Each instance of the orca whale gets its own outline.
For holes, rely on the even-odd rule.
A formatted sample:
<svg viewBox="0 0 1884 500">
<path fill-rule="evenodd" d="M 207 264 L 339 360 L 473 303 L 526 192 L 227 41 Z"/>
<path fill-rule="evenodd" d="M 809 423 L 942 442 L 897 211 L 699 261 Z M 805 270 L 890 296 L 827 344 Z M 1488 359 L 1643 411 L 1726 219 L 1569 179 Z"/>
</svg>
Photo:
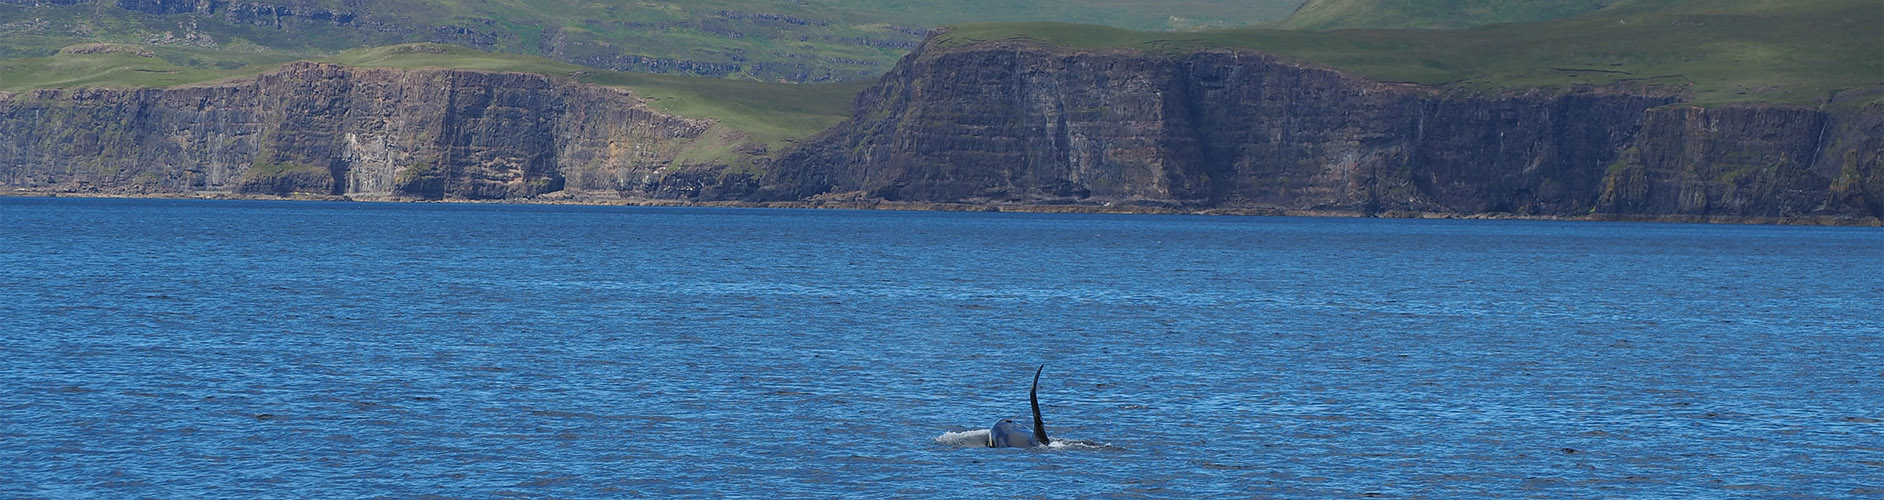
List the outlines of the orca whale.
<svg viewBox="0 0 1884 500">
<path fill-rule="evenodd" d="M 988 448 L 1047 446 L 1052 442 L 1046 431 L 1039 405 L 1037 394 L 1039 377 L 1044 369 L 1044 365 L 1040 365 L 1035 374 L 1029 396 L 1033 419 L 1033 429 L 1031 433 L 1024 429 L 1011 419 L 1004 419 L 996 423 L 989 432 Z"/>
</svg>

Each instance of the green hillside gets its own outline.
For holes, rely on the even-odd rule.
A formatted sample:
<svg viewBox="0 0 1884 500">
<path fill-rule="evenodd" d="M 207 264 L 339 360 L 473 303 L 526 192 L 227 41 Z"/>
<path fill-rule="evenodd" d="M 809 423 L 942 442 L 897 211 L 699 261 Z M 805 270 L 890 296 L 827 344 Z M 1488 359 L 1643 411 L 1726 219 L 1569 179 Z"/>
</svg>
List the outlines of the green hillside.
<svg viewBox="0 0 1884 500">
<path fill-rule="evenodd" d="M 837 0 L 718 0 L 653 2 L 398 0 L 261 0 L 257 2 L 191 2 L 146 0 L 68 0 L 56 2 L 0 1 L 0 59 L 47 56 L 66 46 L 84 42 L 124 43 L 174 49 L 164 56 L 183 66 L 232 68 L 251 63 L 318 57 L 349 49 L 417 42 L 447 43 L 492 52 L 542 56 L 598 68 L 769 81 L 814 82 L 872 78 L 921 42 L 929 28 L 949 23 L 997 21 L 1050 21 L 1089 23 L 1148 30 L 1184 30 L 1210 26 L 1238 26 L 1284 18 L 1303 0 L 1183 0 L 1153 3 L 1118 0 L 1027 1 L 1017 0 L 968 0 L 952 2 Z"/>
<path fill-rule="evenodd" d="M 867 81 L 824 84 L 787 84 L 599 70 L 533 56 L 485 53 L 459 47 L 419 44 L 348 51 L 321 61 L 358 67 L 441 68 L 518 72 L 572 76 L 587 83 L 629 89 L 663 111 L 680 116 L 712 118 L 723 126 L 744 135 L 753 142 L 775 149 L 836 124 L 849 115 L 851 98 L 872 82 Z"/>
<path fill-rule="evenodd" d="M 66 48 L 56 55 L 47 57 L 0 60 L 0 91 L 18 91 L 45 88 L 99 87 L 165 87 L 260 73 L 274 66 L 266 64 L 258 64 L 234 69 L 202 68 L 177 65 L 171 59 L 188 59 L 188 52 L 153 49 L 141 46 L 108 44 L 80 44 Z"/>
<path fill-rule="evenodd" d="M 440 68 L 531 73 L 570 77 L 589 83 L 628 89 L 658 109 L 681 116 L 712 119 L 719 123 L 718 141 L 702 141 L 682 159 L 705 163 L 717 162 L 738 163 L 743 158 L 732 150 L 743 145 L 762 145 L 772 152 L 835 124 L 849 115 L 851 98 L 871 82 L 863 81 L 822 84 L 785 84 L 600 70 L 534 56 L 486 53 L 460 47 L 429 44 L 409 44 L 347 51 L 318 61 L 361 67 Z M 48 57 L 0 60 L 0 93 L 47 88 L 99 87 L 119 88 L 162 87 L 202 83 L 260 74 L 277 65 L 255 65 L 235 69 L 195 68 L 174 64 L 150 49 L 130 45 L 82 44 Z"/>
<path fill-rule="evenodd" d="M 1075 48 L 1118 48 L 1174 53 L 1217 47 L 1254 49 L 1350 71 L 1378 80 L 1446 84 L 1468 91 L 1617 83 L 1685 89 L 1701 104 L 1755 101 L 1810 104 L 1822 102 L 1835 91 L 1884 86 L 1884 12 L 1870 0 L 1798 0 L 1776 4 L 1751 0 L 1631 0 L 1590 15 L 1549 22 L 1493 25 L 1461 30 L 1357 30 L 1311 31 L 1248 28 L 1189 32 L 1152 32 L 1058 23 L 1011 23 L 956 26 L 935 42 L 942 48 L 998 40 L 1023 39 Z M 836 123 L 847 116 L 851 99 L 868 81 L 826 85 L 798 85 L 601 70 L 538 56 L 492 53 L 457 47 L 400 45 L 338 52 L 315 59 L 356 66 L 441 67 L 563 75 L 593 83 L 631 89 L 657 107 L 682 116 L 715 118 L 730 134 L 775 150 Z M 292 57 L 286 53 L 167 45 L 118 45 L 80 44 L 40 57 L 0 60 L 0 92 L 59 87 L 163 87 L 259 74 Z M 715 157 L 726 152 L 705 149 L 694 154 Z"/>
<path fill-rule="evenodd" d="M 1700 104 L 1752 101 L 1791 103 L 1821 103 L 1836 91 L 1884 85 L 1884 12 L 1874 0 L 1796 0 L 1781 2 L 1746 0 L 1639 0 L 1620 2 L 1592 14 L 1549 22 L 1502 24 L 1459 30 L 1357 30 L 1311 31 L 1250 28 L 1187 33 L 1155 33 L 1058 24 L 1009 23 L 957 26 L 938 42 L 948 46 L 1003 39 L 1026 39 L 1075 48 L 1127 48 L 1151 51 L 1179 52 L 1215 47 L 1254 49 L 1344 69 L 1378 80 L 1454 85 L 1464 89 L 1554 88 L 1586 84 L 1631 84 L 1689 89 Z"/>
<path fill-rule="evenodd" d="M 1399 0 L 1311 0 L 1276 27 L 1315 30 L 1365 28 L 1427 28 L 1448 29 L 1500 23 L 1540 21 L 1569 17 L 1594 12 L 1617 2 L 1617 0 L 1425 0 L 1414 2 Z"/>
</svg>

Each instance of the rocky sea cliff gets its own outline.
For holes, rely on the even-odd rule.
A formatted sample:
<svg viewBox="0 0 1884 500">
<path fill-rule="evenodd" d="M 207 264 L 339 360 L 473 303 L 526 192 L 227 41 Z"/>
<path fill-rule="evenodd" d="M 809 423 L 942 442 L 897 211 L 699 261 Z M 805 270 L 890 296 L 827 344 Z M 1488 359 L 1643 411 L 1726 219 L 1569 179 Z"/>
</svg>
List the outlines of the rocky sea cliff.
<svg viewBox="0 0 1884 500">
<path fill-rule="evenodd" d="M 1829 104 L 1820 108 L 1748 104 L 1706 108 L 1686 105 L 1680 92 L 1611 87 L 1484 92 L 1376 81 L 1255 52 L 1214 50 L 1172 55 L 1100 50 L 1070 50 L 1027 43 L 1003 42 L 917 51 L 858 98 L 856 116 L 786 155 L 765 179 L 759 197 L 777 200 L 829 198 L 900 201 L 1167 207 L 1190 211 L 1224 210 L 1284 213 L 1422 214 L 1694 220 L 1780 220 L 1800 218 L 1873 224 L 1884 211 L 1884 173 L 1878 169 L 1884 138 L 1884 106 Z"/>
<path fill-rule="evenodd" d="M 407 70 L 296 63 L 254 78 L 166 89 L 50 89 L 0 96 L 0 185 L 14 191 L 116 195 L 175 195 L 197 193 L 237 195 L 318 195 L 373 199 L 517 199 L 556 195 L 569 196 L 681 198 L 698 196 L 726 184 L 719 166 L 677 165 L 675 155 L 707 132 L 713 122 L 674 116 L 654 110 L 626 92 L 544 75 L 433 69 Z"/>
<path fill-rule="evenodd" d="M 714 122 L 662 113 L 625 91 L 536 74 L 433 69 L 406 70 L 295 63 L 257 77 L 166 89 L 52 89 L 0 95 L 0 188 L 10 192 L 150 196 L 200 195 L 345 197 L 353 199 L 554 200 L 772 204 L 812 206 L 1372 215 L 1486 216 L 1875 224 L 1884 212 L 1884 107 L 1869 93 L 1816 106 L 1745 104 L 1693 107 L 1679 91 L 1614 86 L 1492 91 L 1373 81 L 1352 74 L 1252 51 L 1216 49 L 1174 54 L 1068 49 L 1015 40 L 960 46 L 924 45 L 857 98 L 852 118 L 748 168 L 680 162 L 681 152 L 710 136 Z"/>
</svg>

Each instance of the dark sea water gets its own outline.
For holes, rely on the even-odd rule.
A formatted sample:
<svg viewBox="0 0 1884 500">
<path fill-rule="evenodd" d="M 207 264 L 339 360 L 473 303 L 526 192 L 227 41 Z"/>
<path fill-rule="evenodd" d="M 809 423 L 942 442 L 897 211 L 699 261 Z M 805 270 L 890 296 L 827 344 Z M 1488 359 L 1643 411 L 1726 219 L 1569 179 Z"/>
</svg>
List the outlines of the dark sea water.
<svg viewBox="0 0 1884 500">
<path fill-rule="evenodd" d="M 992 214 L 533 206 L 0 198 L 0 497 L 673 497 L 1129 498 L 1134 497 L 1443 498 L 1860 497 L 1884 492 L 1884 231 L 1874 228 L 1219 217 Z M 1005 418 L 1026 418 L 1028 382 L 1040 363 L 1042 406 L 1051 435 L 1072 444 L 1036 450 L 962 447 L 952 440 Z"/>
</svg>

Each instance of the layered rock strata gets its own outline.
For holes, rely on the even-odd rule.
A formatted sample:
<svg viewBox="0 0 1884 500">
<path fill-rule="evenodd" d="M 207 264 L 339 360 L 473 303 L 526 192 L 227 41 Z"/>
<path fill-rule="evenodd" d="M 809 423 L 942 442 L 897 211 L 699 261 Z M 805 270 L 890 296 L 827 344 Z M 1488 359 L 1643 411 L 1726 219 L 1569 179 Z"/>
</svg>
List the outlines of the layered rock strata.
<svg viewBox="0 0 1884 500">
<path fill-rule="evenodd" d="M 293 193 L 397 198 L 517 199 L 559 192 L 613 196 L 689 198 L 720 186 L 720 167 L 677 165 L 673 159 L 713 125 L 710 121 L 671 116 L 652 109 L 624 91 L 534 74 L 439 70 L 370 69 L 297 62 L 255 78 L 170 89 L 59 89 L 0 96 L 0 186 L 15 190 L 141 194 L 216 192 L 284 195 Z"/>
<path fill-rule="evenodd" d="M 1874 89 L 1853 91 L 1815 107 L 1755 104 L 1694 107 L 1680 93 L 1611 88 L 1470 92 L 1452 88 L 1372 81 L 1344 72 L 1248 51 L 1212 50 L 1183 54 L 1064 49 L 1016 41 L 958 47 L 924 46 L 858 97 L 852 118 L 769 159 L 755 149 L 751 169 L 677 163 L 687 148 L 726 142 L 710 121 L 666 115 L 626 92 L 543 75 L 446 70 L 368 69 L 300 62 L 254 78 L 169 89 L 62 89 L 0 95 L 0 190 L 131 195 L 217 193 L 437 199 L 612 198 L 920 206 L 960 204 L 1286 213 L 1505 215 L 1634 219 L 1874 222 L 1884 213 L 1884 109 Z"/>
<path fill-rule="evenodd" d="M 1745 218 L 1816 216 L 1876 219 L 1884 196 L 1878 163 L 1884 107 L 1827 105 L 1833 111 L 1778 105 L 1743 105 L 1706 109 L 1682 104 L 1681 94 L 1608 87 L 1488 93 L 1373 80 L 1255 52 L 1211 50 L 1179 55 L 1055 48 L 1016 41 L 964 47 L 928 47 L 910 56 L 857 99 L 855 116 L 782 158 L 757 195 L 766 199 L 832 198 L 918 202 L 1103 205 L 1134 204 L 1194 209 L 1392 213 L 1662 216 Z"/>
</svg>

